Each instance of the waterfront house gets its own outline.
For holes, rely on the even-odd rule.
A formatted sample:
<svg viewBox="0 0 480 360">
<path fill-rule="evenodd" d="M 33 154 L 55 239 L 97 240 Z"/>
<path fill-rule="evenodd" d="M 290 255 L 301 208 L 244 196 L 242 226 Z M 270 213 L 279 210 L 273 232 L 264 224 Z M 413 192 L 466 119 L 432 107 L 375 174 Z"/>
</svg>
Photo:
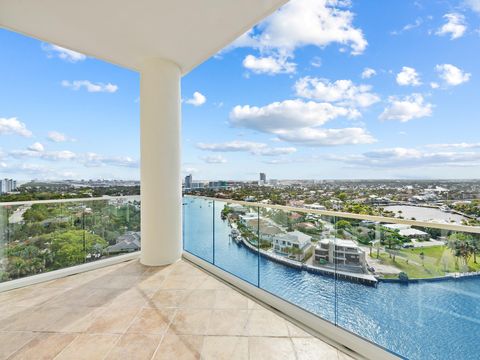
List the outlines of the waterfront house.
<svg viewBox="0 0 480 360">
<path fill-rule="evenodd" d="M 296 230 L 291 232 L 281 234 L 273 236 L 273 248 L 276 253 L 292 258 L 298 261 L 304 260 L 307 254 L 311 247 L 311 236 L 308 235 Z"/>
<path fill-rule="evenodd" d="M 333 238 L 321 240 L 316 246 L 314 252 L 314 261 L 322 265 L 328 264 L 332 264 L 355 267 L 366 268 L 365 252 L 354 242 L 352 240 L 348 240 Z"/>
<path fill-rule="evenodd" d="M 384 227 L 391 230 L 398 231 L 399 235 L 406 237 L 410 239 L 415 239 L 428 240 L 430 236 L 428 233 L 411 227 L 411 225 L 405 224 L 386 224 L 382 226 Z"/>
</svg>

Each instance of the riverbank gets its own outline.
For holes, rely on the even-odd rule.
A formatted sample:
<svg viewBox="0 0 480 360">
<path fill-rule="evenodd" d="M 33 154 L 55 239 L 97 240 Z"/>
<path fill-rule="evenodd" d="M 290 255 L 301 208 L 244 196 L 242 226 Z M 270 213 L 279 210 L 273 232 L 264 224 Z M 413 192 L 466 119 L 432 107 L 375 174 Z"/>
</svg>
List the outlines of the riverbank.
<svg viewBox="0 0 480 360">
<path fill-rule="evenodd" d="M 261 256 L 281 264 L 300 270 L 331 277 L 355 283 L 376 287 L 378 282 L 377 278 L 372 275 L 364 274 L 359 274 L 335 270 L 335 269 L 324 268 L 306 264 L 290 259 L 284 257 L 262 249 L 259 249 L 253 245 L 247 240 L 241 236 L 241 243 L 254 253 L 258 252 Z"/>
</svg>

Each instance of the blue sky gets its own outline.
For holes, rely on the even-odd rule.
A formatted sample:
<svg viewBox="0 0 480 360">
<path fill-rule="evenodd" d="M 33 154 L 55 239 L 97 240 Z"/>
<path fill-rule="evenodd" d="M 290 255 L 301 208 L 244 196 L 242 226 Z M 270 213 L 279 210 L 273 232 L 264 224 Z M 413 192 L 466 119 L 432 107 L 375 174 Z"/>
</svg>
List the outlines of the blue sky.
<svg viewBox="0 0 480 360">
<path fill-rule="evenodd" d="M 404 1 L 293 0 L 288 4 L 222 51 L 186 75 L 182 80 L 183 152 L 183 174 L 192 173 L 195 179 L 256 179 L 259 172 L 266 172 L 269 178 L 285 179 L 440 178 L 480 178 L 480 148 L 478 111 L 480 76 L 480 0 L 434 1 Z M 139 76 L 131 71 L 4 30 L 0 31 L 0 174 L 20 179 L 41 178 L 110 178 L 139 179 Z"/>
</svg>

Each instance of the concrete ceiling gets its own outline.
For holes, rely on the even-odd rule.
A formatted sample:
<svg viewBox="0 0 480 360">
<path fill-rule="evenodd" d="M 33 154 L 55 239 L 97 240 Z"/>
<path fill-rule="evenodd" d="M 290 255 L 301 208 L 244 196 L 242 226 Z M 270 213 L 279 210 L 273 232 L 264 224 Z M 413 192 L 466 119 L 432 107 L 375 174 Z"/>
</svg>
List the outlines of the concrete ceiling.
<svg viewBox="0 0 480 360">
<path fill-rule="evenodd" d="M 159 57 L 168 59 L 178 64 L 184 74 L 209 58 L 286 2 L 288 0 L 0 0 L 0 26 L 11 30 L 134 70 L 138 70 L 143 59 L 150 57 Z"/>
</svg>

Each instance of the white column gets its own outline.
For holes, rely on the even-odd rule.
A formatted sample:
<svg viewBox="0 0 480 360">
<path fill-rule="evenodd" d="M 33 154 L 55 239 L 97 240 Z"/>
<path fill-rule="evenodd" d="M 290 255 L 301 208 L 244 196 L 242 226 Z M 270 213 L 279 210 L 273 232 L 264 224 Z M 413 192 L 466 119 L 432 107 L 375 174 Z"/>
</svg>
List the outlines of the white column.
<svg viewBox="0 0 480 360">
<path fill-rule="evenodd" d="M 141 263 L 150 266 L 156 266 L 173 263 L 181 257 L 182 249 L 182 210 L 181 187 L 181 126 L 180 103 L 180 82 L 181 72 L 178 65 L 167 60 L 156 58 L 152 58 L 144 61 L 141 71 L 141 94 L 140 98 L 141 116 Z"/>
</svg>

